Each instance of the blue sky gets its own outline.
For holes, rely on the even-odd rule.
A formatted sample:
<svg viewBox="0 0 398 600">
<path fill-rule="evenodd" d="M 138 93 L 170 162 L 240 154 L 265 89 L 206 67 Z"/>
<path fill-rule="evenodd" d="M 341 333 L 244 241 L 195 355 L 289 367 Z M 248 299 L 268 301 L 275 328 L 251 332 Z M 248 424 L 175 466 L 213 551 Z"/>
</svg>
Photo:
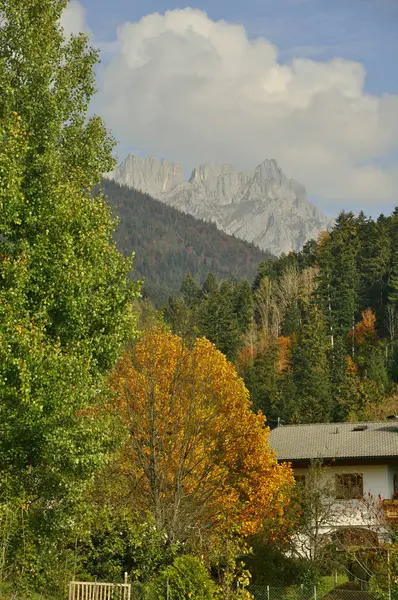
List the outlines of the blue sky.
<svg viewBox="0 0 398 600">
<path fill-rule="evenodd" d="M 149 155 L 181 162 L 186 172 L 202 162 L 229 162 L 240 168 L 252 168 L 266 158 L 275 158 L 287 175 L 305 184 L 310 198 L 332 216 L 344 207 L 374 215 L 390 211 L 398 202 L 398 0 L 196 0 L 194 4 L 169 0 L 71 0 L 71 25 L 88 28 L 95 43 L 104 49 L 102 64 L 98 70 L 100 90 L 93 107 L 103 117 L 117 139 L 120 159 L 130 152 L 143 156 Z"/>
<path fill-rule="evenodd" d="M 116 27 L 127 21 L 135 21 L 150 13 L 190 6 L 204 10 L 214 20 L 222 19 L 244 25 L 251 37 L 264 36 L 279 47 L 281 61 L 288 61 L 294 56 L 307 56 L 319 61 L 339 56 L 364 63 L 367 73 L 366 90 L 372 93 L 398 93 L 398 0 L 197 0 L 193 2 L 175 2 L 169 0 L 82 0 L 89 26 L 99 39 L 110 41 L 114 39 Z"/>
</svg>

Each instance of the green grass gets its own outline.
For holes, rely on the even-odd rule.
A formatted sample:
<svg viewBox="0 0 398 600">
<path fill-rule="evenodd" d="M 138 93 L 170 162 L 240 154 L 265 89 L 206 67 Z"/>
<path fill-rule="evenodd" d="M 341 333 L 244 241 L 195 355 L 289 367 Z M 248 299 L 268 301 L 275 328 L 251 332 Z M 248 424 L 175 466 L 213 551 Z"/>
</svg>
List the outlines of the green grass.
<svg viewBox="0 0 398 600">
<path fill-rule="evenodd" d="M 323 594 L 325 594 L 331 591 L 335 588 L 335 580 L 334 576 L 324 576 L 326 577 L 322 577 L 321 581 L 320 586 L 319 586 Z M 338 574 L 337 577 L 337 583 L 336 581 L 337 586 L 338 586 L 348 581 L 348 577 L 344 575 Z"/>
</svg>

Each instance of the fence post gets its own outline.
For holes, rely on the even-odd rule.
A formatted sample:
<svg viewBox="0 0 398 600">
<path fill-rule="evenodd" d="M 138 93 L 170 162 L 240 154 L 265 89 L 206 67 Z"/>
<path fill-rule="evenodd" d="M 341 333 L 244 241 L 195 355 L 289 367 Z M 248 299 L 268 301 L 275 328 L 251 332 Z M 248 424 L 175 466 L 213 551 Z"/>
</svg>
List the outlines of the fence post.
<svg viewBox="0 0 398 600">
<path fill-rule="evenodd" d="M 169 581 L 167 580 L 166 584 L 167 600 L 170 600 L 170 594 Z"/>
<path fill-rule="evenodd" d="M 317 600 L 317 588 L 318 587 L 314 586 L 314 600 Z"/>
<path fill-rule="evenodd" d="M 302 582 L 300 585 L 300 600 L 304 600 L 304 585 Z"/>
<path fill-rule="evenodd" d="M 387 549 L 387 558 L 388 586 L 388 600 L 391 600 L 391 577 L 390 558 L 390 551 L 391 550 Z"/>
<path fill-rule="evenodd" d="M 271 586 L 267 585 L 267 600 L 270 600 L 270 587 Z"/>
</svg>

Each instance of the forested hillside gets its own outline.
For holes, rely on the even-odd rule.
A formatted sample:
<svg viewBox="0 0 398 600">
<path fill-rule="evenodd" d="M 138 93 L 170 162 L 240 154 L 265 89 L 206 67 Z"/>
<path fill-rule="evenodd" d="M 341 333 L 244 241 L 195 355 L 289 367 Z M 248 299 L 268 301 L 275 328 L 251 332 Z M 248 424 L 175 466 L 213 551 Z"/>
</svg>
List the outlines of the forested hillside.
<svg viewBox="0 0 398 600">
<path fill-rule="evenodd" d="M 190 277 L 185 280 L 179 297 L 170 299 L 165 314 L 166 320 L 182 335 L 204 334 L 235 362 L 250 392 L 255 408 L 260 409 L 272 420 L 281 419 L 286 422 L 310 422 L 381 418 L 397 408 L 394 396 L 398 379 L 398 210 L 390 217 L 381 216 L 376 222 L 362 214 L 356 217 L 351 213 L 341 213 L 332 232 L 321 234 L 318 241 L 308 242 L 301 252 L 262 262 L 252 287 L 232 281 L 220 284 L 211 275 L 200 289 Z"/>
<path fill-rule="evenodd" d="M 170 207 L 165 204 L 135 190 L 104 179 L 102 186 L 116 215 L 120 220 L 115 236 L 119 248 L 125 255 L 135 251 L 134 269 L 136 278 L 145 278 L 143 294 L 150 297 L 156 306 L 164 304 L 169 296 L 178 292 L 183 277 L 189 271 L 201 284 L 209 272 L 214 272 L 218 278 L 223 279 L 233 276 L 253 280 L 260 262 L 271 256 L 253 245 L 219 231 L 214 224 L 204 222 Z"/>
</svg>

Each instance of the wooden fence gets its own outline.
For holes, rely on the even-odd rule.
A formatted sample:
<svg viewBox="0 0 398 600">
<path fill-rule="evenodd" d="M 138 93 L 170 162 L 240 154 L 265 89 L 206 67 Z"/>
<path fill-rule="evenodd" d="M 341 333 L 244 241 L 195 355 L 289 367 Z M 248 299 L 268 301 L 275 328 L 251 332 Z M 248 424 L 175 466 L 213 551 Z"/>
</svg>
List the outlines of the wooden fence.
<svg viewBox="0 0 398 600">
<path fill-rule="evenodd" d="M 123 583 L 125 584 L 116 584 L 92 582 L 70 582 L 69 587 L 69 600 L 131 600 L 131 584 Z"/>
</svg>

